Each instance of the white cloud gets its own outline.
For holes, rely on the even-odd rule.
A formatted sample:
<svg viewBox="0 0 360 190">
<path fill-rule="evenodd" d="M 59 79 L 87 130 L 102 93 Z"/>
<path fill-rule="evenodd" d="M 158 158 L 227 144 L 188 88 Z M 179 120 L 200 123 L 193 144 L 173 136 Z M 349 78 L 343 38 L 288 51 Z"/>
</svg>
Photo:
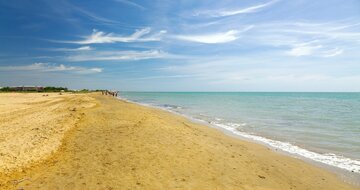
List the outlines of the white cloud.
<svg viewBox="0 0 360 190">
<path fill-rule="evenodd" d="M 126 60 L 138 60 L 151 59 L 162 58 L 168 55 L 168 54 L 162 51 L 158 50 L 151 50 L 149 51 L 109 51 L 95 52 L 84 54 L 70 55 L 72 56 L 67 57 L 68 62 L 69 61 L 76 61 L 74 62 L 81 61 L 104 61 L 119 60 L 117 61 Z"/>
<path fill-rule="evenodd" d="M 310 56 L 329 57 L 333 57 L 339 55 L 343 53 L 343 50 L 337 47 L 335 48 L 331 48 L 325 47 L 322 45 L 320 45 L 318 40 L 314 40 L 306 43 L 296 44 L 286 53 L 289 55 L 298 57 L 301 56 Z"/>
<path fill-rule="evenodd" d="M 291 49 L 291 50 L 287 52 L 288 55 L 295 56 L 303 56 L 312 55 L 323 46 L 319 45 L 315 45 L 317 46 L 311 45 L 294 45 L 296 46 Z"/>
<path fill-rule="evenodd" d="M 158 72 L 169 75 L 192 75 L 191 80 L 194 84 L 211 85 L 217 90 L 227 87 L 231 90 L 252 90 L 257 91 L 261 90 L 266 91 L 282 91 L 286 90 L 297 91 L 358 91 L 359 89 L 347 84 L 358 84 L 360 81 L 360 76 L 347 73 L 343 73 L 343 69 L 349 68 L 344 63 L 340 66 L 332 65 L 337 61 L 331 60 L 315 61 L 303 62 L 302 60 L 284 61 L 281 57 L 277 59 L 271 55 L 265 56 L 261 56 L 261 60 L 257 59 L 258 55 L 254 55 L 249 57 L 245 56 L 233 57 L 224 57 L 212 56 L 206 58 L 192 59 L 178 64 L 159 68 Z"/>
<path fill-rule="evenodd" d="M 81 74 L 85 74 L 98 73 L 102 72 L 103 68 L 89 68 L 73 66 L 66 66 L 62 64 L 39 63 L 38 63 L 32 63 L 34 64 L 19 66 L 6 66 L 0 67 L 0 71 L 30 71 L 49 72 L 59 72 L 64 71 L 77 73 Z"/>
<path fill-rule="evenodd" d="M 162 36 L 162 35 L 167 32 L 163 30 L 155 34 L 149 35 L 147 34 L 150 34 L 151 30 L 150 28 L 142 28 L 144 29 L 137 30 L 132 34 L 128 36 L 124 36 L 118 35 L 111 33 L 107 33 L 100 31 L 94 29 L 92 34 L 88 36 L 85 36 L 83 40 L 75 41 L 57 41 L 60 42 L 64 43 L 85 44 L 93 44 L 108 43 L 125 42 L 123 43 L 132 42 L 143 42 L 156 41 L 160 41 Z"/>
<path fill-rule="evenodd" d="M 78 51 L 88 51 L 93 50 L 93 48 L 89 46 L 82 46 L 78 48 L 63 48 L 49 49 L 52 51 L 67 51 L 71 52 Z"/>
<path fill-rule="evenodd" d="M 84 6 L 75 6 L 77 5 L 71 3 L 71 1 L 55 1 L 51 3 L 46 3 L 46 5 L 48 5 L 50 9 L 49 15 L 55 14 L 53 15 L 57 17 L 55 18 L 60 18 L 65 21 L 70 21 L 68 22 L 74 23 L 75 20 L 77 20 L 79 15 L 85 17 L 94 22 L 102 24 L 118 24 L 116 25 L 122 24 L 122 23 L 115 20 L 110 20 L 112 19 L 105 18 L 94 13 L 94 11 L 91 11 L 84 9 Z"/>
<path fill-rule="evenodd" d="M 323 57 L 333 57 L 339 55 L 343 53 L 343 50 L 338 48 L 335 48 L 333 49 L 326 52 L 325 51 Z"/>
<path fill-rule="evenodd" d="M 226 32 L 220 33 L 209 34 L 193 35 L 174 35 L 173 38 L 180 40 L 195 42 L 202 43 L 211 44 L 222 43 L 226 43 L 234 41 L 241 37 L 238 35 L 242 32 L 244 32 L 253 28 L 253 26 L 249 26 L 244 29 L 240 31 L 238 30 L 230 30 Z"/>
<path fill-rule="evenodd" d="M 277 22 L 258 24 L 256 26 L 252 31 L 243 36 L 241 43 L 238 43 L 239 46 L 250 47 L 274 47 L 274 51 L 280 51 L 284 54 L 297 57 L 305 56 L 324 57 L 332 57 L 340 55 L 347 51 L 348 54 L 354 50 L 359 48 L 360 40 L 360 34 L 358 30 L 359 23 L 350 22 L 329 22 L 325 23 L 315 22 L 298 22 L 294 21 L 292 22 Z"/>
<path fill-rule="evenodd" d="M 201 15 L 212 17 L 221 17 L 237 15 L 242 14 L 252 13 L 260 11 L 260 10 L 269 6 L 277 2 L 279 0 L 275 0 L 265 3 L 256 5 L 244 8 L 233 10 L 214 10 L 200 11 L 194 14 L 196 16 L 203 16 Z"/>
<path fill-rule="evenodd" d="M 159 79 L 163 79 L 178 78 L 192 78 L 197 76 L 195 75 L 159 75 L 157 76 L 150 76 L 146 77 L 132 78 L 127 79 L 130 80 L 146 80 Z"/>
<path fill-rule="evenodd" d="M 327 38 L 347 40 L 355 40 L 359 39 L 360 35 L 360 33 L 357 28 L 355 27 L 359 25 L 359 23 L 354 24 L 330 23 L 322 23 L 302 22 L 296 22 L 292 23 L 277 23 L 279 24 L 274 23 L 273 29 L 274 33 L 275 31 L 280 32 L 286 34 L 300 35 L 309 36 L 317 36 Z"/>
<path fill-rule="evenodd" d="M 92 48 L 90 46 L 83 46 L 78 48 L 75 50 L 84 51 L 92 50 Z"/>
<path fill-rule="evenodd" d="M 129 0 L 116 0 L 114 1 L 118 2 L 128 5 L 141 9 L 141 10 L 145 10 L 145 7 L 142 6 L 136 3 Z"/>
</svg>

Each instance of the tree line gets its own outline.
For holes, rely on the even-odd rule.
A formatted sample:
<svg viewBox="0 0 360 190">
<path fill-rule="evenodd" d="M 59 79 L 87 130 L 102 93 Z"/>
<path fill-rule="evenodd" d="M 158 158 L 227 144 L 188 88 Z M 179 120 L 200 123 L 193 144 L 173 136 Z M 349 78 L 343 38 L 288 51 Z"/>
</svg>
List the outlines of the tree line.
<svg viewBox="0 0 360 190">
<path fill-rule="evenodd" d="M 96 92 L 101 91 L 103 90 L 91 90 L 87 89 L 77 90 L 69 90 L 68 88 L 64 87 L 56 87 L 52 86 L 42 87 L 30 87 L 20 86 L 18 87 L 0 87 L 0 92 L 92 92 L 96 91 Z"/>
</svg>

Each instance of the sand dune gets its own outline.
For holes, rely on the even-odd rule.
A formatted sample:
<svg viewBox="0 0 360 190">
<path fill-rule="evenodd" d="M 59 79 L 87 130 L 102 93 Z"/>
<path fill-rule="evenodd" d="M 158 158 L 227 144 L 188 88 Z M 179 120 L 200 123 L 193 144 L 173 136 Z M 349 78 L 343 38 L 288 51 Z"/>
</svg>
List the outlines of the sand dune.
<svg viewBox="0 0 360 190">
<path fill-rule="evenodd" d="M 287 157 L 274 152 L 263 146 L 230 137 L 217 130 L 191 122 L 184 118 L 170 113 L 117 100 L 111 97 L 94 94 L 75 95 L 71 94 L 61 95 L 51 94 L 47 97 L 40 94 L 0 94 L 0 189 L 166 189 L 317 189 L 357 189 L 339 180 L 335 175 L 296 159 Z"/>
</svg>

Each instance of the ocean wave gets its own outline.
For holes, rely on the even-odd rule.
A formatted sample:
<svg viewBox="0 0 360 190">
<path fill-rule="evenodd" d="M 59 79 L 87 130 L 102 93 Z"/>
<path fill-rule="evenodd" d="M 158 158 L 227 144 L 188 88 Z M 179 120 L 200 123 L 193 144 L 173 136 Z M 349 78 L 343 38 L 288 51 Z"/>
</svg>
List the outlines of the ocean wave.
<svg viewBox="0 0 360 190">
<path fill-rule="evenodd" d="M 238 128 L 239 127 L 243 127 L 247 125 L 246 123 L 239 123 L 241 124 L 237 123 L 227 123 L 228 126 L 229 124 L 229 126 Z"/>
<path fill-rule="evenodd" d="M 321 163 L 340 168 L 346 170 L 350 172 L 360 173 L 360 160 L 356 160 L 344 157 L 345 156 L 338 155 L 331 153 L 322 154 L 310 151 L 291 144 L 287 142 L 283 142 L 275 140 L 270 139 L 263 137 L 239 131 L 236 127 L 242 124 L 237 124 L 231 123 L 227 124 L 223 124 L 216 122 L 211 122 L 212 125 L 222 128 L 233 133 L 242 137 L 264 143 L 265 144 L 291 154 L 296 155 L 316 161 Z"/>
<path fill-rule="evenodd" d="M 163 107 L 169 109 L 182 109 L 182 107 L 180 106 L 169 104 L 162 104 L 158 106 Z"/>
<path fill-rule="evenodd" d="M 219 118 L 214 118 L 215 121 L 208 121 L 187 115 L 179 112 L 175 112 L 173 107 L 177 108 L 182 107 L 174 105 L 168 106 L 163 106 L 170 104 L 165 104 L 158 106 L 151 104 L 142 103 L 129 100 L 122 97 L 118 98 L 126 101 L 131 102 L 145 106 L 153 107 L 162 109 L 168 111 L 172 113 L 179 114 L 192 120 L 210 124 L 211 125 L 224 129 L 236 135 L 265 144 L 273 148 L 281 150 L 288 153 L 312 160 L 320 163 L 339 168 L 355 173 L 360 173 L 360 160 L 356 160 L 348 158 L 343 156 L 330 153 L 322 154 L 310 151 L 287 142 L 284 142 L 270 139 L 245 132 L 241 131 L 241 128 L 246 126 L 246 123 L 228 123 L 224 124 L 219 122 L 224 120 Z M 198 114 L 205 116 L 204 114 Z"/>
</svg>

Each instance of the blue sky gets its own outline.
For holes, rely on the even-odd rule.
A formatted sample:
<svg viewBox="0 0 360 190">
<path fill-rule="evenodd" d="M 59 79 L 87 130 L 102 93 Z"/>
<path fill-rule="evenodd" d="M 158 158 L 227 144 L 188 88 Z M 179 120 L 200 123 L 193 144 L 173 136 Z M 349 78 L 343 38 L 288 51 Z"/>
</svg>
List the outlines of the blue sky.
<svg viewBox="0 0 360 190">
<path fill-rule="evenodd" d="M 192 1 L 188 0 L 176 1 L 155 0 L 151 1 L 129 0 L 84 0 L 80 1 L 60 0 L 0 0 L 0 86 L 29 85 L 41 85 L 66 86 L 73 89 L 88 88 L 101 88 L 136 91 L 360 91 L 360 0 L 290 0 L 252 0 Z"/>
</svg>

